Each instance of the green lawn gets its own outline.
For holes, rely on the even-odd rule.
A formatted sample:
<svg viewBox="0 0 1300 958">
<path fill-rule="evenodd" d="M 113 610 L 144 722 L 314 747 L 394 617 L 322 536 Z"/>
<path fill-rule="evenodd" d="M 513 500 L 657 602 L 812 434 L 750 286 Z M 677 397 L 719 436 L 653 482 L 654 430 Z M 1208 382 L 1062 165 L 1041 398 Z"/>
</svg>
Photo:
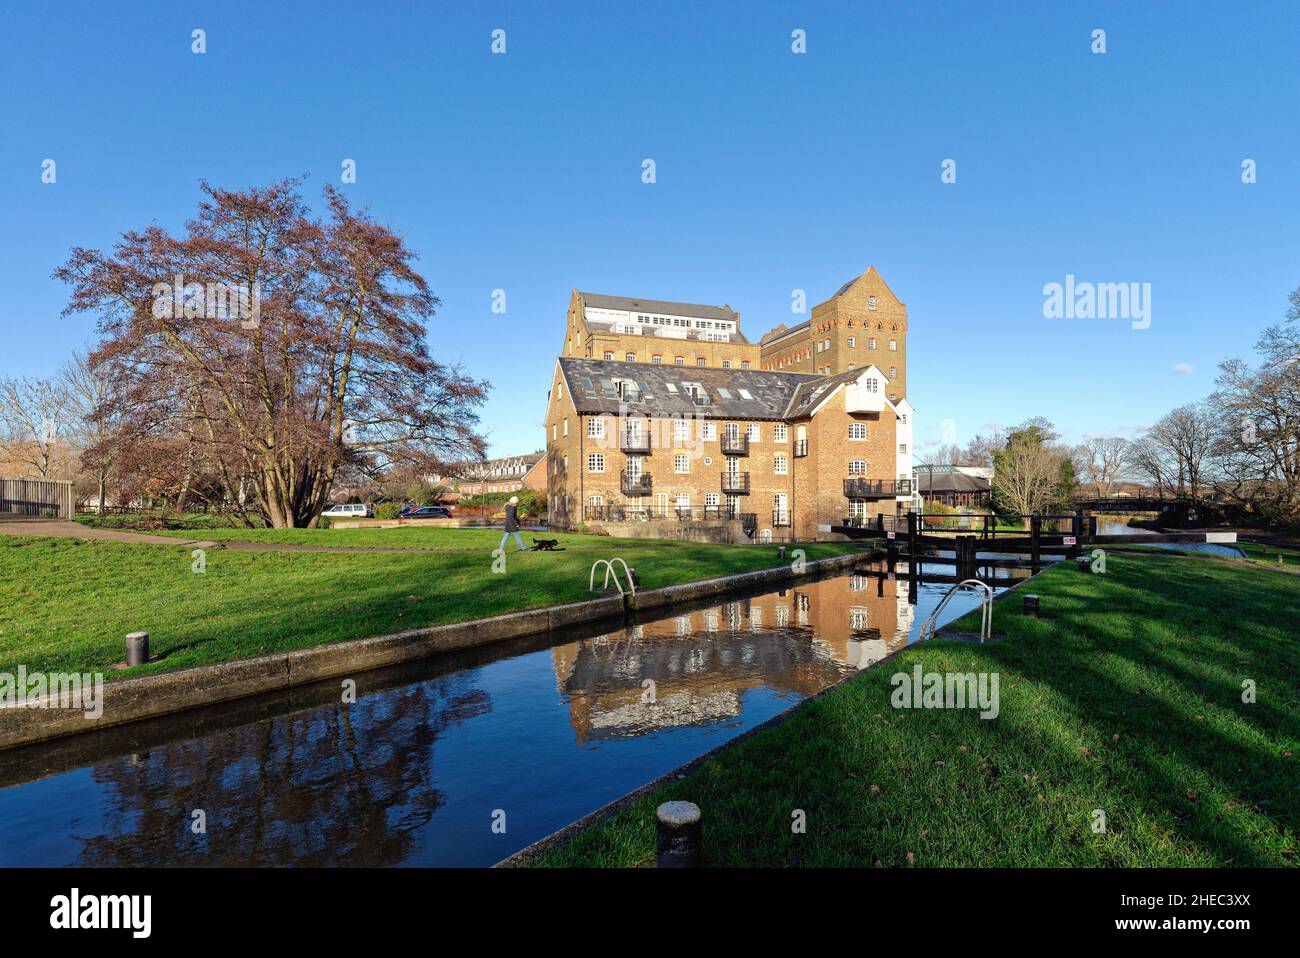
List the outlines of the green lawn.
<svg viewBox="0 0 1300 958">
<path fill-rule="evenodd" d="M 1246 557 L 1252 560 L 1263 564 L 1275 566 L 1279 564 L 1278 559 L 1282 558 L 1282 565 L 1293 567 L 1300 567 L 1300 551 L 1272 546 L 1268 546 L 1246 541 L 1240 541 L 1236 544 L 1246 553 Z"/>
<path fill-rule="evenodd" d="M 654 861 L 653 809 L 668 798 L 694 801 L 703 808 L 705 861 L 725 866 L 1128 866 L 1295 865 L 1300 844 L 1300 778 L 1295 757 L 1300 741 L 1300 700 L 1296 626 L 1300 619 L 1300 577 L 1245 566 L 1158 556 L 1111 556 L 1104 576 L 1063 565 L 1043 573 L 1033 586 L 1048 618 L 1023 617 L 1017 592 L 996 608 L 994 631 L 1006 639 L 984 646 L 942 640 L 906 649 L 898 659 L 855 677 L 781 723 L 711 760 L 697 773 L 663 788 L 544 858 L 546 866 L 635 866 Z M 1000 675 L 1000 713 L 984 721 L 974 711 L 893 709 L 890 677 L 919 663 L 925 671 L 986 672 Z M 792 811 L 806 812 L 806 834 L 792 834 Z M 1241 702 L 1244 679 L 1257 683 L 1256 704 Z M 1105 832 L 1091 828 L 1097 809 L 1105 813 Z"/>
<path fill-rule="evenodd" d="M 558 534 L 565 552 L 517 554 L 510 544 L 505 575 L 492 573 L 492 555 L 501 535 L 487 530 L 395 529 L 350 532 L 323 530 L 222 530 L 223 535 L 281 541 L 413 546 L 441 550 L 427 553 L 290 553 L 207 550 L 205 573 L 194 574 L 190 548 L 67 539 L 0 536 L 0 670 L 82 671 L 100 669 L 123 660 L 123 635 L 140 629 L 151 634 L 151 651 L 164 659 L 114 676 L 177 668 L 586 599 L 590 564 L 597 558 L 620 555 L 638 571 L 642 589 L 781 565 L 776 546 L 731 546 Z M 810 560 L 858 549 L 852 545 L 803 546 Z"/>
</svg>

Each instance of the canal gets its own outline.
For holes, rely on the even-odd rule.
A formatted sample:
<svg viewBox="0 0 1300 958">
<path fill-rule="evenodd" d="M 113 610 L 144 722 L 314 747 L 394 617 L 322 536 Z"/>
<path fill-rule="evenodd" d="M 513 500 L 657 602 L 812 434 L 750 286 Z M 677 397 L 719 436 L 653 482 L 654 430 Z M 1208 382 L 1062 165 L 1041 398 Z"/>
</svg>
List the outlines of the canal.
<svg viewBox="0 0 1300 958">
<path fill-rule="evenodd" d="M 0 866 L 488 865 L 713 748 L 915 640 L 921 625 L 950 585 L 922 581 L 910 603 L 906 576 L 890 577 L 879 564 L 852 574 L 718 604 L 674 610 L 677 614 L 634 625 L 524 640 L 358 675 L 356 702 L 343 704 L 338 680 L 0 754 Z M 978 599 L 965 592 L 944 611 L 949 622 L 975 606 Z"/>
</svg>

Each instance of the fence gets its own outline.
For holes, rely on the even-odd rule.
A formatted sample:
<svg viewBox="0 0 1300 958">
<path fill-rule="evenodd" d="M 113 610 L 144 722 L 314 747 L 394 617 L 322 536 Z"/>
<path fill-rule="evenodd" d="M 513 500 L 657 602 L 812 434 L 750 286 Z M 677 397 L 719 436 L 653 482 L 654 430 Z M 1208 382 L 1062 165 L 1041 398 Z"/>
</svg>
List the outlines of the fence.
<svg viewBox="0 0 1300 958">
<path fill-rule="evenodd" d="M 74 496 L 72 481 L 39 479 L 0 479 L 0 519 L 14 517 L 60 518 L 70 521 L 74 516 Z"/>
</svg>

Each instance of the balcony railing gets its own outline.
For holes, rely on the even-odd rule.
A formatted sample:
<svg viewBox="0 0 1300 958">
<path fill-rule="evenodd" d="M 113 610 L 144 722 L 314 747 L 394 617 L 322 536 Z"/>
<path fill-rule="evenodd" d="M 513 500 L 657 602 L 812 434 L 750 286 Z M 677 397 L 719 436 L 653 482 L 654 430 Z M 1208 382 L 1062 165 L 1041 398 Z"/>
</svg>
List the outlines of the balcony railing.
<svg viewBox="0 0 1300 958">
<path fill-rule="evenodd" d="M 805 439 L 801 440 L 795 440 L 793 446 L 793 457 L 798 458 L 808 457 L 808 440 Z"/>
<path fill-rule="evenodd" d="M 844 495 L 851 499 L 888 498 L 900 495 L 910 495 L 912 490 L 912 481 L 907 479 L 872 479 L 851 477 L 844 480 Z"/>
<path fill-rule="evenodd" d="M 747 495 L 750 491 L 750 476 L 749 472 L 737 473 L 726 472 L 721 475 L 721 490 L 724 494 L 741 495 Z"/>
<path fill-rule="evenodd" d="M 774 510 L 772 524 L 773 528 L 782 527 L 789 527 L 791 524 L 791 514 L 789 510 Z"/>
<path fill-rule="evenodd" d="M 748 456 L 750 452 L 750 435 L 730 435 L 723 433 L 720 444 L 722 453 L 726 455 Z"/>
<path fill-rule="evenodd" d="M 620 474 L 620 486 L 624 495 L 648 495 L 652 493 L 652 476 L 648 473 L 629 474 L 625 469 Z"/>
<path fill-rule="evenodd" d="M 620 448 L 624 453 L 635 454 L 649 454 L 651 450 L 650 435 L 644 432 L 629 433 L 625 432 L 620 434 Z"/>
</svg>

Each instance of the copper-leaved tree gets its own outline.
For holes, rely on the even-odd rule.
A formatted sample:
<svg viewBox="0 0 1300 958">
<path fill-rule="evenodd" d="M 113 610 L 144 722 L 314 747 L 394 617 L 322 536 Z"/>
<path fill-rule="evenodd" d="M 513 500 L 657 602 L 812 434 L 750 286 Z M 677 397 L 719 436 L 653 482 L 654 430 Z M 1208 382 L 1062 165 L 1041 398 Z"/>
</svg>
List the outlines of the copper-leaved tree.
<svg viewBox="0 0 1300 958">
<path fill-rule="evenodd" d="M 398 234 L 351 207 L 337 189 L 325 188 L 325 216 L 314 215 L 298 193 L 299 180 L 283 180 L 262 188 L 231 192 L 203 184 L 207 198 L 179 237 L 156 226 L 125 233 L 110 255 L 77 247 L 55 275 L 73 288 L 66 313 L 95 312 L 103 339 L 91 356 L 92 365 L 113 369 L 111 402 L 122 420 L 121 441 L 170 450 L 181 500 L 201 479 L 219 486 L 223 498 L 249 521 L 258 514 L 277 529 L 313 525 L 328 502 L 332 483 L 344 464 L 378 469 L 397 462 L 417 465 L 483 455 L 476 415 L 487 385 L 431 358 L 426 345 L 427 324 L 439 302 L 413 264 L 414 256 Z"/>
</svg>

